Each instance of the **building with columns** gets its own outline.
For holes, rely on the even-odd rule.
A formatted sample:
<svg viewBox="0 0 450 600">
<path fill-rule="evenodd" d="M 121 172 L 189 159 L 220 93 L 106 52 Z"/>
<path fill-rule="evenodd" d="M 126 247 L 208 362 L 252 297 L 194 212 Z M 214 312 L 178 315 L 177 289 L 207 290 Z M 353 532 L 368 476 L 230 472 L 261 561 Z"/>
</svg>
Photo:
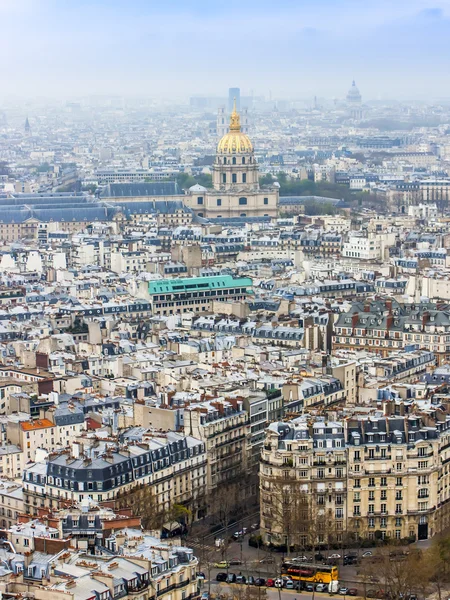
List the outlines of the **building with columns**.
<svg viewBox="0 0 450 600">
<path fill-rule="evenodd" d="M 217 147 L 216 157 L 213 167 L 213 190 L 198 185 L 194 186 L 189 190 L 189 194 L 182 199 L 199 217 L 214 218 L 277 216 L 279 195 L 278 188 L 273 186 L 259 187 L 259 170 L 252 143 L 247 134 L 242 131 L 239 113 L 234 105 L 230 118 L 229 130 L 220 140 Z"/>
</svg>

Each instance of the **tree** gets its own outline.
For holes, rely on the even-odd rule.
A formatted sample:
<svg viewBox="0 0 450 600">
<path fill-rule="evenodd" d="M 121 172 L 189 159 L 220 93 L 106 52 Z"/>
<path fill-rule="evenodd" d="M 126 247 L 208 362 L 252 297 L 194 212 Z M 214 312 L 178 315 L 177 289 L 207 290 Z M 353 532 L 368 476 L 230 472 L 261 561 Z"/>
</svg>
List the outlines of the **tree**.
<svg viewBox="0 0 450 600">
<path fill-rule="evenodd" d="M 425 552 L 425 561 L 429 569 L 429 581 L 431 589 L 437 594 L 438 600 L 442 600 L 442 594 L 444 586 L 450 582 L 450 536 L 445 537 L 435 538 L 431 547 Z"/>
<path fill-rule="evenodd" d="M 264 507 L 263 516 L 264 520 L 270 524 L 271 535 L 276 537 L 285 546 L 288 557 L 293 546 L 305 546 L 310 538 L 311 525 L 310 520 L 310 500 L 307 492 L 303 490 L 299 482 L 292 478 L 270 480 L 270 486 L 261 488 L 261 503 Z"/>
<path fill-rule="evenodd" d="M 379 549 L 377 553 L 372 557 L 372 560 L 366 560 L 361 571 L 364 581 L 371 581 L 380 594 L 393 600 L 402 600 L 413 594 L 417 595 L 418 591 L 425 593 L 429 579 L 429 565 L 421 551 L 415 549 L 407 554 L 400 551 L 399 553 L 393 552 L 387 547 Z"/>
</svg>

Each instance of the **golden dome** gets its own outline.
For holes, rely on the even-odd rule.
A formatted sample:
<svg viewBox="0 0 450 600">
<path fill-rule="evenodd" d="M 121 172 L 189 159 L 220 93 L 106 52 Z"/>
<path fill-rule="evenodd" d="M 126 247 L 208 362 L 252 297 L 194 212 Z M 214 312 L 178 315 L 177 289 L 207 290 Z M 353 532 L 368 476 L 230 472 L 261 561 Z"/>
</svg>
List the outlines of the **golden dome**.
<svg viewBox="0 0 450 600">
<path fill-rule="evenodd" d="M 229 132 L 222 137 L 218 144 L 217 149 L 217 153 L 249 153 L 253 152 L 253 147 L 249 138 L 245 133 L 241 132 L 240 117 L 236 110 L 236 100 L 234 100 L 233 110 L 230 117 L 230 121 Z"/>
</svg>

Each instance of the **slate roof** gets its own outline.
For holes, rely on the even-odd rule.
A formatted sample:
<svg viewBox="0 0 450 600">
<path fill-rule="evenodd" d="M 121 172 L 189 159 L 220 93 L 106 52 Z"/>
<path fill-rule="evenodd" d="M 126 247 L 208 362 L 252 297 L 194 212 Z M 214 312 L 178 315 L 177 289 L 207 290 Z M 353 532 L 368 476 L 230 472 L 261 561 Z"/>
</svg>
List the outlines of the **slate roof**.
<svg viewBox="0 0 450 600">
<path fill-rule="evenodd" d="M 100 194 L 100 197 L 105 198 L 132 197 L 138 197 L 169 196 L 180 195 L 180 191 L 176 182 L 150 182 L 128 183 L 111 183 L 104 187 Z"/>
</svg>

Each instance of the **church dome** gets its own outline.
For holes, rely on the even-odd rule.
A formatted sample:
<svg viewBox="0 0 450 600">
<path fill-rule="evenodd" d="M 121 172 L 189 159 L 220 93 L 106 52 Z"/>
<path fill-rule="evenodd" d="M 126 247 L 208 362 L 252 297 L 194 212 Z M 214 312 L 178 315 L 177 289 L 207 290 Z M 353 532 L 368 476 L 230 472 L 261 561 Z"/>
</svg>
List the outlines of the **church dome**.
<svg viewBox="0 0 450 600">
<path fill-rule="evenodd" d="M 234 103 L 233 111 L 230 117 L 230 121 L 229 132 L 222 137 L 217 146 L 217 152 L 221 154 L 248 153 L 253 152 L 253 146 L 248 136 L 241 131 L 240 118 L 236 110 L 236 102 Z"/>
<path fill-rule="evenodd" d="M 352 86 L 350 89 L 347 94 L 347 101 L 350 102 L 360 102 L 361 100 L 361 95 L 359 90 L 356 85 L 355 81 L 352 82 Z"/>
</svg>

